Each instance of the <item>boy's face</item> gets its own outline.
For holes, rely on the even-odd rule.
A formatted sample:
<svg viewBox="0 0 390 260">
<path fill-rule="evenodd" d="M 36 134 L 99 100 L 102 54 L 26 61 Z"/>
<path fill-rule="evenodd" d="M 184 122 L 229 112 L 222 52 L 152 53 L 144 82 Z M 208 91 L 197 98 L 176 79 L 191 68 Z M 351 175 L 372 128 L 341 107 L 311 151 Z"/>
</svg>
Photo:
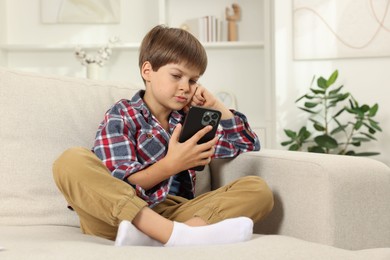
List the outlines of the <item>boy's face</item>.
<svg viewBox="0 0 390 260">
<path fill-rule="evenodd" d="M 146 61 L 142 67 L 142 75 L 146 83 L 146 92 L 144 98 L 145 101 L 149 107 L 153 112 L 163 112 L 165 111 L 170 112 L 173 110 L 180 110 L 190 103 L 195 92 L 198 80 L 200 76 L 200 71 L 187 66 L 185 63 L 176 64 L 172 63 L 160 67 L 157 71 L 153 71 L 151 64 Z"/>
</svg>

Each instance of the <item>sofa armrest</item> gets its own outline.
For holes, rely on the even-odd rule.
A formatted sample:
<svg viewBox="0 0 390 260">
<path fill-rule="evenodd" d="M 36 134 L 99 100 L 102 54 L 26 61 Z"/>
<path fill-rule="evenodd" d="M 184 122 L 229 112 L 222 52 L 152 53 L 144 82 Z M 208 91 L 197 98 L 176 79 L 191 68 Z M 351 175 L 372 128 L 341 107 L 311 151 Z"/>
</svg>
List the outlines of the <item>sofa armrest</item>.
<svg viewBox="0 0 390 260">
<path fill-rule="evenodd" d="M 274 193 L 275 201 L 274 209 L 266 219 L 255 226 L 255 233 L 286 235 L 347 249 L 359 249 L 379 247 L 388 247 L 390 243 L 390 168 L 381 162 L 367 158 L 336 155 L 330 155 L 265 149 L 259 152 L 254 152 L 243 154 L 234 159 L 224 159 L 214 160 L 211 164 L 212 189 L 214 189 L 239 177 L 250 175 L 256 175 L 265 179 Z"/>
</svg>

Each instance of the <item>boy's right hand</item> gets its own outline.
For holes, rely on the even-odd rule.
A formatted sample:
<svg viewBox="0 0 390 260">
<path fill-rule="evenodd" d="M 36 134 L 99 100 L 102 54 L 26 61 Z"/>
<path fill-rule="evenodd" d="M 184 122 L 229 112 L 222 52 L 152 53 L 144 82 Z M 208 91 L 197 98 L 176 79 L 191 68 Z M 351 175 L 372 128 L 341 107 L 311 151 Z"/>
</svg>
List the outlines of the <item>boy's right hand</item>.
<svg viewBox="0 0 390 260">
<path fill-rule="evenodd" d="M 207 142 L 202 144 L 198 144 L 198 141 L 208 132 L 213 129 L 210 125 L 206 126 L 185 142 L 181 143 L 179 141 L 179 137 L 181 132 L 182 126 L 181 124 L 178 124 L 174 130 L 170 139 L 167 154 L 164 159 L 169 161 L 169 163 L 172 167 L 171 171 L 174 175 L 180 172 L 197 166 L 210 164 L 211 158 L 215 151 L 214 147 L 218 140 L 218 136 L 211 140 Z"/>
</svg>

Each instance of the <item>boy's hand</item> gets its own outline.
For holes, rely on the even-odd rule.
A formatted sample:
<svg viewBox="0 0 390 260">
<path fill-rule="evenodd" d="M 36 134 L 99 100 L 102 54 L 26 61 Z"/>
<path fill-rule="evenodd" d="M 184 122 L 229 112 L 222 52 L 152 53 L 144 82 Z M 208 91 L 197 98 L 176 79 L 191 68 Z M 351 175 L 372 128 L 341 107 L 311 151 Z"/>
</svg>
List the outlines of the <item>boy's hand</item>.
<svg viewBox="0 0 390 260">
<path fill-rule="evenodd" d="M 211 108 L 215 107 L 217 101 L 218 101 L 206 88 L 201 85 L 198 84 L 195 92 L 193 97 L 191 101 L 191 105 L 194 106 L 202 106 L 206 107 Z"/>
<path fill-rule="evenodd" d="M 196 143 L 208 132 L 213 128 L 211 126 L 207 126 L 200 130 L 193 136 L 184 143 L 179 143 L 179 136 L 182 128 L 182 124 L 178 124 L 174 130 L 170 139 L 167 154 L 164 159 L 169 160 L 171 167 L 171 172 L 175 174 L 180 172 L 197 166 L 209 164 L 211 160 L 211 156 L 213 155 L 215 150 L 214 147 L 218 140 L 217 136 L 213 139 L 208 142 L 201 144 Z"/>
<path fill-rule="evenodd" d="M 200 106 L 214 109 L 220 111 L 222 114 L 221 119 L 229 119 L 233 117 L 234 116 L 229 109 L 225 107 L 223 103 L 219 100 L 210 92 L 204 87 L 200 85 L 198 85 L 195 93 L 190 103 L 193 106 Z"/>
</svg>

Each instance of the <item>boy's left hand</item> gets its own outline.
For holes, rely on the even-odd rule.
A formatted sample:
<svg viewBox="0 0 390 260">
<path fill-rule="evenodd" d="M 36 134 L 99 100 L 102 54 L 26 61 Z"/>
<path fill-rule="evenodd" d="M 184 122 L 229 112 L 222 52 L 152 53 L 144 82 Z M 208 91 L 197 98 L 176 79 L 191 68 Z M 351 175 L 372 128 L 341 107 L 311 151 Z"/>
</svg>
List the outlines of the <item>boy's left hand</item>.
<svg viewBox="0 0 390 260">
<path fill-rule="evenodd" d="M 204 87 L 200 85 L 198 85 L 194 95 L 191 101 L 191 106 L 202 106 L 210 108 L 214 108 L 215 106 L 215 104 L 218 100 Z"/>
<path fill-rule="evenodd" d="M 213 109 L 218 110 L 222 113 L 222 119 L 228 119 L 233 117 L 234 116 L 229 109 L 225 107 L 223 103 L 219 100 L 209 91 L 204 87 L 202 85 L 198 85 L 194 95 L 190 103 L 191 106 L 198 106 L 205 107 Z"/>
</svg>

